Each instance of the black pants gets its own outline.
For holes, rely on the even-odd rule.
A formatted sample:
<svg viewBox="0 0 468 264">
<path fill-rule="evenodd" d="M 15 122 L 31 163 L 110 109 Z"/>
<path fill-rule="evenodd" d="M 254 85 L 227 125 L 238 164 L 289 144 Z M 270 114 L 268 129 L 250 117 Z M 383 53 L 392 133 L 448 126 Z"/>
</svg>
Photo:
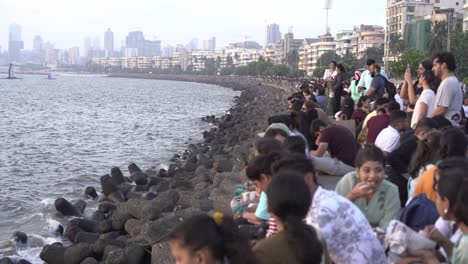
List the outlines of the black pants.
<svg viewBox="0 0 468 264">
<path fill-rule="evenodd" d="M 391 167 L 391 166 L 387 165 L 385 168 L 385 173 L 387 174 L 388 178 L 389 181 L 394 184 L 398 187 L 401 205 L 402 208 L 404 208 L 408 199 L 408 190 L 407 188 L 408 184 L 408 180 L 404 177 L 398 172 Z"/>
<path fill-rule="evenodd" d="M 333 114 L 335 114 L 341 110 L 341 95 L 339 93 L 335 93 L 335 97 L 333 99 Z"/>
</svg>

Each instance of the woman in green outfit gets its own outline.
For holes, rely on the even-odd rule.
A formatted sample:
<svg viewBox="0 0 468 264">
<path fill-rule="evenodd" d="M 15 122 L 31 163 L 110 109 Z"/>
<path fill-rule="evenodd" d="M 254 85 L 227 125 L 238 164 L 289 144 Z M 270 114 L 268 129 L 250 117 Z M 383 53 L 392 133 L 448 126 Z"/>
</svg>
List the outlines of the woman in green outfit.
<svg viewBox="0 0 468 264">
<path fill-rule="evenodd" d="M 351 93 L 351 96 L 353 100 L 355 103 L 356 105 L 358 102 L 360 97 L 364 95 L 366 91 L 364 90 L 363 89 L 360 93 L 358 90 L 358 84 L 360 80 L 361 76 L 361 71 L 358 70 L 354 72 L 354 77 L 351 82 L 349 89 Z"/>
<path fill-rule="evenodd" d="M 398 188 L 395 185 L 384 179 L 384 156 L 381 150 L 377 147 L 373 145 L 367 145 L 358 152 L 355 163 L 357 171 L 346 174 L 338 183 L 336 187 L 336 191 L 350 200 L 363 212 L 372 227 L 379 227 L 385 230 L 391 220 L 398 218 L 400 211 L 400 204 Z"/>
</svg>

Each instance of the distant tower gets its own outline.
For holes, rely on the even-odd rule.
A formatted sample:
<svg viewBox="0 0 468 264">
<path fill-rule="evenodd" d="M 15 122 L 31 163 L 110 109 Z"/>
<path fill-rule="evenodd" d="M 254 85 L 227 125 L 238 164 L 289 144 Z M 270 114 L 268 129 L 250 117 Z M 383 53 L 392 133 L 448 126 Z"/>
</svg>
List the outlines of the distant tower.
<svg viewBox="0 0 468 264">
<path fill-rule="evenodd" d="M 331 10 L 332 0 L 325 0 L 325 4 L 324 8 L 326 11 L 326 34 L 329 35 L 330 33 L 329 20 L 328 16 L 329 14 L 329 10 Z"/>
<path fill-rule="evenodd" d="M 281 38 L 281 34 L 279 25 L 274 23 L 274 24 L 267 25 L 266 34 L 266 41 L 265 46 L 267 46 L 270 44 L 276 44 Z"/>
<path fill-rule="evenodd" d="M 109 27 L 108 29 L 104 34 L 104 46 L 106 53 L 107 57 L 112 57 L 114 52 L 114 34 Z"/>
<path fill-rule="evenodd" d="M 33 50 L 37 53 L 41 53 L 43 49 L 43 40 L 41 36 L 37 35 L 34 37 L 33 44 Z"/>
<path fill-rule="evenodd" d="M 24 47 L 24 44 L 21 37 L 21 26 L 17 24 L 10 24 L 9 29 L 9 43 L 8 50 L 9 58 L 9 62 L 15 62 L 19 61 L 20 57 L 21 51 Z"/>
</svg>

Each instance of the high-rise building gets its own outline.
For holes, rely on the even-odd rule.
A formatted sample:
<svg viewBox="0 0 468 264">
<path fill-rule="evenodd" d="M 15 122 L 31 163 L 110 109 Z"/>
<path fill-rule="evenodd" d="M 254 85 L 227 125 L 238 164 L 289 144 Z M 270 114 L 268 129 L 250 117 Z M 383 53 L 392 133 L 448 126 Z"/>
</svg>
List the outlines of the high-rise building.
<svg viewBox="0 0 468 264">
<path fill-rule="evenodd" d="M 69 64 L 76 65 L 78 65 L 80 61 L 80 56 L 79 47 L 73 47 L 69 49 L 68 58 L 68 60 Z"/>
<path fill-rule="evenodd" d="M 301 69 L 306 71 L 308 76 L 312 76 L 315 69 L 321 67 L 325 65 L 329 65 L 330 61 L 321 61 L 322 55 L 328 52 L 332 51 L 336 51 L 336 43 L 333 36 L 330 34 L 326 34 L 318 37 L 320 39 L 314 39 L 310 41 L 303 41 L 303 47 L 301 47 L 299 54 L 299 60 Z M 314 76 L 317 77 L 323 77 L 321 76 Z"/>
<path fill-rule="evenodd" d="M 33 50 L 37 53 L 41 53 L 43 49 L 43 40 L 41 36 L 37 35 L 34 37 L 33 44 Z"/>
<path fill-rule="evenodd" d="M 211 38 L 203 41 L 203 50 L 207 50 L 214 51 L 216 48 L 216 38 L 214 37 Z"/>
<path fill-rule="evenodd" d="M 464 31 L 468 31 L 468 2 L 466 2 L 466 5 L 465 3 L 463 10 L 464 8 L 464 12 L 463 29 Z"/>
<path fill-rule="evenodd" d="M 17 24 L 11 24 L 9 27 L 9 47 L 8 45 L 9 61 L 12 62 L 18 62 L 20 59 L 21 51 L 24 47 L 24 44 L 21 37 L 21 26 Z"/>
<path fill-rule="evenodd" d="M 335 42 L 336 40 L 336 53 L 341 56 L 344 56 L 351 53 L 352 51 L 352 40 L 353 30 L 342 30 L 342 31 L 337 32 Z"/>
<path fill-rule="evenodd" d="M 114 33 L 108 27 L 108 29 L 104 34 L 104 46 L 106 53 L 107 57 L 112 57 L 114 53 Z"/>
<path fill-rule="evenodd" d="M 162 57 L 172 57 L 174 52 L 175 52 L 175 48 L 173 46 L 167 45 L 169 46 L 164 47 L 162 51 Z"/>
<path fill-rule="evenodd" d="M 161 56 L 161 41 L 157 40 L 145 40 L 143 32 L 139 31 L 133 31 L 135 32 L 130 32 L 126 38 L 126 49 L 132 52 L 126 52 L 127 56 L 128 54 L 135 55 L 136 50 L 136 56 Z"/>
<path fill-rule="evenodd" d="M 269 24 L 271 25 L 267 25 L 266 32 L 266 41 L 265 46 L 272 45 L 276 44 L 281 38 L 281 34 L 280 29 L 278 24 Z"/>
<path fill-rule="evenodd" d="M 368 48 L 383 48 L 385 41 L 385 31 L 382 26 L 374 25 L 362 25 L 358 28 L 355 28 L 352 37 L 352 52 L 356 57 L 360 59 L 366 56 Z"/>
<path fill-rule="evenodd" d="M 387 0 L 385 37 L 385 45 L 384 56 L 386 61 L 395 60 L 399 55 L 397 50 L 393 50 L 389 47 L 396 47 L 399 45 L 392 45 L 391 42 L 399 42 L 404 43 L 406 24 L 417 18 L 422 18 L 431 15 L 434 10 L 452 8 L 455 10 L 460 10 L 461 6 L 462 0 Z"/>
</svg>

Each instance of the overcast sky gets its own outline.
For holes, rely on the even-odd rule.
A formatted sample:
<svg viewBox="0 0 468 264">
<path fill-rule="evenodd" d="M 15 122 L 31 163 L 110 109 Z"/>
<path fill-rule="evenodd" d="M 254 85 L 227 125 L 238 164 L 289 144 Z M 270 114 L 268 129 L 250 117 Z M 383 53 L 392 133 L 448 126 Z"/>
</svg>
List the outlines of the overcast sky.
<svg viewBox="0 0 468 264">
<path fill-rule="evenodd" d="M 277 22 L 283 35 L 291 25 L 296 38 L 314 37 L 325 32 L 325 21 L 324 0 L 156 0 L 0 0 L 0 45 L 4 52 L 8 46 L 8 24 L 15 23 L 22 25 L 22 37 L 26 49 L 31 49 L 34 35 L 40 35 L 44 40 L 55 44 L 55 48 L 68 48 L 74 46 L 83 46 L 84 37 L 98 38 L 103 47 L 103 34 L 109 26 L 114 33 L 116 50 L 121 46 L 127 33 L 133 30 L 142 30 L 147 38 L 162 40 L 162 46 L 188 43 L 192 38 L 198 38 L 200 47 L 203 40 L 213 36 L 217 37 L 217 47 L 223 46 L 229 43 L 246 39 L 258 41 L 263 46 L 265 39 L 265 24 Z M 345 29 L 352 29 L 354 25 L 367 24 L 385 25 L 385 0 L 333 0 L 330 16 L 330 25 L 332 33 Z"/>
</svg>

